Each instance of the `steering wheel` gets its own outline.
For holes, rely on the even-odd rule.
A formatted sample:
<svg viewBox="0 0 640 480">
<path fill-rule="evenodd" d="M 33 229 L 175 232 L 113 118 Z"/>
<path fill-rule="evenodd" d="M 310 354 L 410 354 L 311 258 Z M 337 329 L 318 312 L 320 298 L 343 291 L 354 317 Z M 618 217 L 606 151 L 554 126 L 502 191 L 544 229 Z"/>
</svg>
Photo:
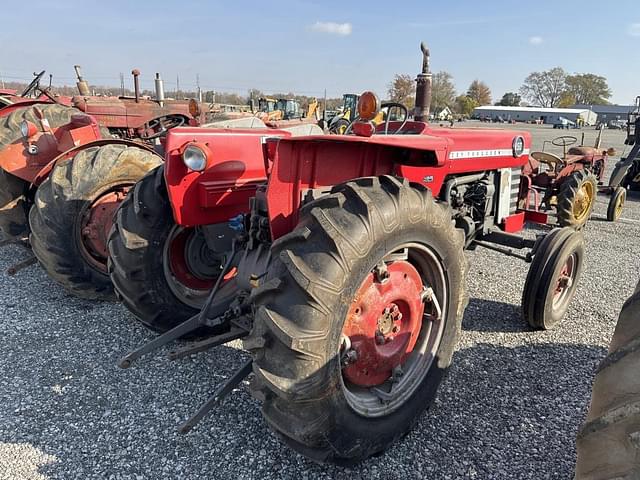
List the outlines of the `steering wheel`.
<svg viewBox="0 0 640 480">
<path fill-rule="evenodd" d="M 384 135 L 392 134 L 391 135 L 399 133 L 403 129 L 407 122 L 409 117 L 409 111 L 407 107 L 403 104 L 396 102 L 390 102 L 381 104 L 381 108 L 387 108 L 387 113 L 384 124 L 385 126 Z M 391 113 L 393 109 L 398 109 L 402 111 L 403 121 L 401 125 L 397 129 L 391 133 L 388 132 L 389 124 L 391 120 Z"/>
<path fill-rule="evenodd" d="M 565 147 L 573 145 L 577 143 L 578 139 L 574 136 L 564 135 L 566 136 L 560 136 L 553 139 L 551 143 L 556 146 L 563 147 Z"/>
<path fill-rule="evenodd" d="M 155 131 L 157 132 L 149 135 L 140 135 L 141 140 L 151 140 L 165 136 L 170 129 L 182 126 L 186 121 L 185 117 L 177 115 L 169 115 L 153 119 L 145 125 L 145 131 Z"/>
<path fill-rule="evenodd" d="M 554 169 L 556 165 L 563 162 L 561 158 L 554 154 L 546 152 L 538 151 L 534 151 L 536 152 L 531 152 L 530 156 L 536 160 L 540 162 L 548 165 Z"/>
<path fill-rule="evenodd" d="M 20 96 L 23 97 L 27 97 L 37 89 L 39 89 L 40 80 L 41 80 L 45 73 L 45 70 L 42 70 L 40 73 L 36 74 L 34 73 L 35 77 L 31 82 L 21 94 Z"/>
</svg>

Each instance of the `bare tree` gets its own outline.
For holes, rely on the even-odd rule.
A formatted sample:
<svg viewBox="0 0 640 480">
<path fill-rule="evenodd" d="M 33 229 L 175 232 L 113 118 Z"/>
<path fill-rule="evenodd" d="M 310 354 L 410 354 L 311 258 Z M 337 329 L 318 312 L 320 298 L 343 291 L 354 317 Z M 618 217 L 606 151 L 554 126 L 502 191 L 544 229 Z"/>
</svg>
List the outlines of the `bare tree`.
<svg viewBox="0 0 640 480">
<path fill-rule="evenodd" d="M 566 84 L 567 74 L 561 67 L 556 67 L 549 70 L 541 72 L 533 72 L 527 76 L 520 90 L 521 95 L 525 98 L 530 100 L 533 104 L 543 107 L 553 107 L 557 105 L 566 89 Z"/>
</svg>

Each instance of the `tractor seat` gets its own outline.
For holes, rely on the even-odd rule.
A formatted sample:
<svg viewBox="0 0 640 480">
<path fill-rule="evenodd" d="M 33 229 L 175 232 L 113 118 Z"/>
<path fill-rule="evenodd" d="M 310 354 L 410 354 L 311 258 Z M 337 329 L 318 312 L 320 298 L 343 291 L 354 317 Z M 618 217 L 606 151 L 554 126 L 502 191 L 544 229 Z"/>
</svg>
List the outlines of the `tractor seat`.
<svg viewBox="0 0 640 480">
<path fill-rule="evenodd" d="M 575 146 L 577 147 L 572 147 L 568 150 L 567 155 L 592 156 L 596 155 L 600 152 L 593 147 L 587 146 Z"/>
<path fill-rule="evenodd" d="M 543 172 L 532 177 L 532 185 L 536 187 L 546 188 L 552 185 L 555 180 L 556 176 L 555 172 Z"/>
</svg>

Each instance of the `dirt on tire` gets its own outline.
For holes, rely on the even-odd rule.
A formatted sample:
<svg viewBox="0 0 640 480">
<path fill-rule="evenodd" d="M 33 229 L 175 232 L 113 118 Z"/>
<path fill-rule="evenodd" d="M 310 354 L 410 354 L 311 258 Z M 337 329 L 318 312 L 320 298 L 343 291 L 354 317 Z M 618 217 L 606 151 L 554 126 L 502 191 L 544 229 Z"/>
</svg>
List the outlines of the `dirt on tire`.
<svg viewBox="0 0 640 480">
<path fill-rule="evenodd" d="M 34 203 L 28 216 L 31 230 L 30 240 L 33 251 L 39 262 L 51 277 L 72 293 L 83 298 L 114 300 L 113 288 L 107 271 L 106 258 L 100 260 L 105 265 L 95 263 L 88 258 L 80 226 L 82 216 L 103 193 L 114 186 L 125 188 L 131 187 L 149 171 L 162 163 L 162 159 L 151 151 L 142 148 L 117 144 L 90 147 L 77 153 L 73 158 L 60 162 L 37 190 Z"/>
<path fill-rule="evenodd" d="M 631 479 L 640 479 L 640 282 L 631 297 L 624 303 L 609 347 L 607 356 L 598 368 L 593 385 L 591 402 L 586 420 L 577 434 L 577 461 L 575 479 L 580 480 Z"/>
</svg>

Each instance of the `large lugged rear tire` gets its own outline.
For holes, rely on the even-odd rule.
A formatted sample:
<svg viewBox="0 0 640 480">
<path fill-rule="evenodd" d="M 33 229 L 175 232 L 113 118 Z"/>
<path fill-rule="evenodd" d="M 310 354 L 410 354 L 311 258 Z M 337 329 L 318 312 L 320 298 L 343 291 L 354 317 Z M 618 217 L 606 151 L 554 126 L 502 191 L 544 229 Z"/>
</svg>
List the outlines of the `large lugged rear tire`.
<svg viewBox="0 0 640 480">
<path fill-rule="evenodd" d="M 34 203 L 30 211 L 29 219 L 31 231 L 30 240 L 35 255 L 48 274 L 75 295 L 90 299 L 113 299 L 113 288 L 107 270 L 107 237 L 111 226 L 113 214 L 129 188 L 149 171 L 162 163 L 161 158 L 146 149 L 118 144 L 90 147 L 81 151 L 73 158 L 60 162 L 37 190 Z"/>
<path fill-rule="evenodd" d="M 35 113 L 35 108 L 38 108 L 49 122 L 49 126 L 53 129 L 57 128 L 70 122 L 73 114 L 82 113 L 78 109 L 68 106 L 56 104 L 38 104 L 20 108 L 15 110 L 5 117 L 0 117 L 0 149 L 22 138 L 20 126 L 23 120 L 29 121 L 40 127 L 40 122 Z"/>
<path fill-rule="evenodd" d="M 23 180 L 11 174 L 0 168 L 0 229 L 5 237 L 20 238 L 26 236 L 28 232 L 27 209 L 27 193 L 29 184 Z"/>
<path fill-rule="evenodd" d="M 597 179 L 593 174 L 585 169 L 581 169 L 574 172 L 563 182 L 558 193 L 557 200 L 557 216 L 559 225 L 571 227 L 577 229 L 582 228 L 590 217 L 595 204 L 595 200 L 597 193 Z"/>
<path fill-rule="evenodd" d="M 295 230 L 274 242 L 268 276 L 254 293 L 258 307 L 252 332 L 244 342 L 254 359 L 253 395 L 264 401 L 262 411 L 269 425 L 294 449 L 318 462 L 353 464 L 380 452 L 409 431 L 422 412 L 429 406 L 452 359 L 466 302 L 464 288 L 466 269 L 462 235 L 452 224 L 449 210 L 435 202 L 427 189 L 390 176 L 357 179 L 334 187 L 332 193 L 306 205 Z M 403 353 L 392 362 L 380 360 L 381 350 L 398 353 L 398 345 Z M 365 320 L 374 320 L 375 339 L 369 322 L 367 335 L 357 332 Z M 381 361 L 374 366 L 367 363 L 371 358 L 367 352 Z"/>
<path fill-rule="evenodd" d="M 585 423 L 580 430 L 577 437 L 577 451 L 576 480 L 640 479 L 640 282 L 634 293 L 623 305 L 607 355 L 599 367 L 593 385 L 591 402 Z"/>
<path fill-rule="evenodd" d="M 28 233 L 28 208 L 26 194 L 29 186 L 28 182 L 0 169 L 0 228 L 5 236 L 17 238 L 24 236 Z M 0 117 L 0 150 L 9 145 L 21 140 L 22 136 L 20 126 L 23 120 L 27 120 L 39 126 L 39 121 L 35 115 L 34 107 L 39 108 L 53 129 L 69 123 L 73 114 L 80 113 L 76 108 L 55 104 L 39 104 L 17 109 L 5 117 Z"/>
<path fill-rule="evenodd" d="M 162 166 L 149 173 L 137 183 L 117 211 L 115 221 L 109 236 L 109 272 L 116 292 L 126 307 L 148 328 L 161 333 L 171 329 L 199 312 L 221 269 L 226 251 L 215 254 L 196 236 L 201 234 L 195 229 L 187 229 L 177 226 L 174 220 L 164 178 Z M 196 255 L 189 255 L 186 250 L 194 241 Z M 186 261 L 181 254 L 190 257 L 194 261 Z M 171 242 L 182 242 L 178 246 Z M 230 235 L 228 241 L 230 250 Z"/>
</svg>

